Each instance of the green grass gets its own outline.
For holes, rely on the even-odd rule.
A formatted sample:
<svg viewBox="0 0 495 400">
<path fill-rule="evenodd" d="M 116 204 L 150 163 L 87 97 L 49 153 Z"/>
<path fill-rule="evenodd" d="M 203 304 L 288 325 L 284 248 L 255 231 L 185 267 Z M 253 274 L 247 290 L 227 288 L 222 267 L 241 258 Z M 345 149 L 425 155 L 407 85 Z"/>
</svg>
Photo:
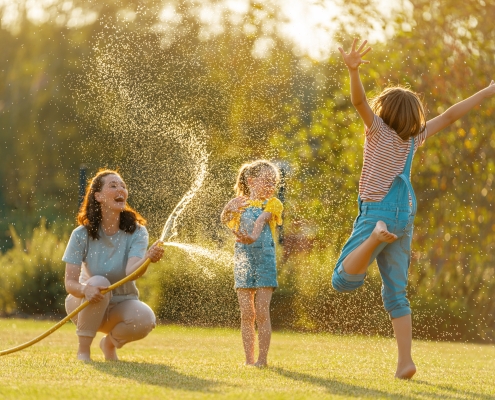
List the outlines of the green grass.
<svg viewBox="0 0 495 400">
<path fill-rule="evenodd" d="M 76 342 L 75 329 L 72 324 L 67 324 L 47 338 L 27 349 L 0 358 L 0 399 L 167 399 L 174 398 L 265 399 L 375 398 L 390 399 L 495 399 L 495 347 L 485 345 L 426 342 L 414 342 L 413 354 L 419 371 L 411 382 L 393 379 L 396 354 L 394 339 L 372 337 L 274 332 L 270 354 L 270 367 L 262 370 L 243 366 L 243 354 L 239 331 L 228 329 L 209 329 L 172 326 L 159 326 L 145 339 L 128 345 L 118 352 L 121 360 L 117 363 L 105 362 L 97 344 L 101 336 L 98 335 L 93 345 L 93 363 L 83 363 L 75 360 Z M 53 323 L 10 319 L 0 319 L 0 350 L 6 349 L 28 341 L 50 327 Z"/>
</svg>

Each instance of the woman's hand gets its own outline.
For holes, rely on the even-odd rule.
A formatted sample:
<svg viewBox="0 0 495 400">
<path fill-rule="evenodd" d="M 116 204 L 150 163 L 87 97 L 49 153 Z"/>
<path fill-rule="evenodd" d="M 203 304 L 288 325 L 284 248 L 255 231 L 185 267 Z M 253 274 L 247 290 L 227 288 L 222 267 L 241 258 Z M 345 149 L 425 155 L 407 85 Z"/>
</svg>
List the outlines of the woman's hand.
<svg viewBox="0 0 495 400">
<path fill-rule="evenodd" d="M 83 291 L 85 299 L 91 304 L 95 304 L 102 300 L 103 300 L 104 296 L 100 291 L 108 288 L 104 286 L 98 286 L 84 285 Z"/>
<path fill-rule="evenodd" d="M 362 43 L 360 47 L 356 50 L 357 39 L 354 39 L 351 50 L 347 55 L 344 50 L 340 46 L 338 49 L 342 55 L 345 63 L 349 70 L 357 70 L 361 64 L 367 64 L 371 62 L 361 58 L 370 51 L 372 47 L 368 47 L 366 50 L 362 51 L 367 43 L 366 39 L 363 43 Z"/>
<path fill-rule="evenodd" d="M 162 257 L 164 253 L 164 249 L 161 246 L 162 241 L 156 241 L 148 250 L 145 258 L 148 258 L 154 263 L 158 262 Z"/>
</svg>

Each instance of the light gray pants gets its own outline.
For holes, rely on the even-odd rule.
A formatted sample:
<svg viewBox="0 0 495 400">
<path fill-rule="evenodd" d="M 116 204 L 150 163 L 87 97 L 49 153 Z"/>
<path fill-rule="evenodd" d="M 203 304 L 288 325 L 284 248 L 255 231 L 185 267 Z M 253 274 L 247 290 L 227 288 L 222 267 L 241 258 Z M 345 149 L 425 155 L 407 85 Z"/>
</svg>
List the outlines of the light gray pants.
<svg viewBox="0 0 495 400">
<path fill-rule="evenodd" d="M 144 303 L 138 300 L 127 300 L 117 303 L 110 303 L 111 296 L 110 292 L 104 295 L 104 299 L 95 304 L 90 304 L 75 316 L 71 319 L 77 327 L 76 333 L 78 336 L 95 337 L 97 332 L 103 332 L 108 336 L 116 348 L 120 348 L 129 342 L 141 339 L 147 336 L 156 325 L 156 319 L 154 314 L 150 307 Z M 65 304 L 68 315 L 86 300 L 83 298 L 78 298 L 69 294 L 66 299 Z M 85 283 L 95 286 L 109 286 L 110 282 L 105 277 L 99 276 L 93 276 Z"/>
</svg>

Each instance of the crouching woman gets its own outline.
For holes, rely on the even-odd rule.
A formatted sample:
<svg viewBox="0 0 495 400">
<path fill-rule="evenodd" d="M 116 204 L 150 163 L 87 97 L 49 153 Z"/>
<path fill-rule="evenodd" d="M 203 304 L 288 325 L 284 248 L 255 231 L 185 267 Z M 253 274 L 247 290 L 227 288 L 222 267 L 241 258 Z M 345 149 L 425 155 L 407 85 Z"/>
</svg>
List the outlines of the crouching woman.
<svg viewBox="0 0 495 400">
<path fill-rule="evenodd" d="M 71 319 L 77 327 L 79 343 L 77 358 L 83 361 L 90 361 L 90 347 L 97 332 L 105 333 L 99 344 L 106 360 L 118 360 L 116 349 L 119 349 L 127 343 L 146 337 L 156 325 L 155 315 L 149 306 L 139 300 L 139 293 L 134 281 L 130 281 L 105 294 L 100 292 L 135 271 L 148 257 L 153 262 L 159 261 L 163 254 L 163 249 L 159 247 L 157 242 L 147 250 L 148 236 L 144 218 L 127 204 L 128 191 L 122 178 L 117 172 L 110 170 L 99 171 L 87 187 L 85 197 L 77 217 L 78 226 L 72 233 L 63 258 L 66 263 L 65 284 L 68 294 L 65 303 L 68 315 L 87 299 L 90 304 Z"/>
</svg>

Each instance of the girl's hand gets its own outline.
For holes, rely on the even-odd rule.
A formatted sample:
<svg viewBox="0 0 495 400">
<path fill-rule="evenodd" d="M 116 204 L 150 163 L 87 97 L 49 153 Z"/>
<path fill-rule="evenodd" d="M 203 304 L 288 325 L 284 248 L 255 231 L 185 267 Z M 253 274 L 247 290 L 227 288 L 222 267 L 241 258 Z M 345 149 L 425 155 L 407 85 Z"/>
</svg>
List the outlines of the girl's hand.
<svg viewBox="0 0 495 400">
<path fill-rule="evenodd" d="M 98 286 L 84 285 L 83 291 L 85 299 L 91 304 L 95 304 L 103 300 L 104 296 L 100 291 L 108 288 L 104 286 Z"/>
<path fill-rule="evenodd" d="M 344 50 L 340 46 L 338 49 L 342 55 L 345 63 L 349 70 L 357 70 L 361 64 L 367 64 L 371 62 L 361 58 L 370 51 L 372 47 L 368 47 L 366 50 L 362 51 L 367 43 L 366 39 L 356 51 L 356 47 L 357 39 L 354 39 L 351 50 L 347 55 Z"/>
<path fill-rule="evenodd" d="M 248 206 L 247 197 L 239 196 L 229 201 L 224 208 L 221 214 L 221 223 L 228 225 L 232 219 L 234 213 L 240 213 L 244 212 L 244 208 Z"/>
<path fill-rule="evenodd" d="M 233 231 L 233 232 L 237 239 L 236 238 L 236 242 L 242 243 L 245 244 L 251 244 L 255 242 L 257 240 L 254 238 L 245 231 Z"/>
<path fill-rule="evenodd" d="M 226 211 L 231 212 L 244 212 L 243 208 L 247 206 L 248 206 L 247 199 L 247 197 L 240 196 L 233 199 L 229 202 L 227 206 Z"/>
<path fill-rule="evenodd" d="M 494 95 L 495 95 L 495 81 L 493 80 L 492 80 L 489 86 L 484 89 L 486 96 L 486 97 L 490 97 Z"/>
<path fill-rule="evenodd" d="M 148 250 L 146 254 L 145 258 L 149 258 L 153 263 L 158 262 L 162 257 L 164 253 L 164 249 L 160 246 L 162 242 L 160 241 L 156 241 Z"/>
</svg>

